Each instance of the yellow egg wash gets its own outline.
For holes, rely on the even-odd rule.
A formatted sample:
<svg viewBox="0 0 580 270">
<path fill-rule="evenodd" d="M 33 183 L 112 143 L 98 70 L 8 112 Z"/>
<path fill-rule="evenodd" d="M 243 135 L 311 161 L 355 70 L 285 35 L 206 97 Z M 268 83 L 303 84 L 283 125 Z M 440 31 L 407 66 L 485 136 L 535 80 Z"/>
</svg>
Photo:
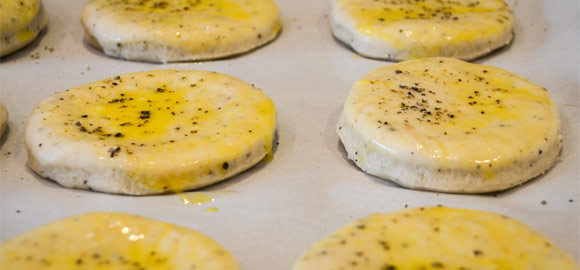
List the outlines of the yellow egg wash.
<svg viewBox="0 0 580 270">
<path fill-rule="evenodd" d="M 493 67 L 476 65 L 448 58 L 433 58 L 428 59 L 404 62 L 404 67 L 397 64 L 377 69 L 356 83 L 345 105 L 345 116 L 349 119 L 358 115 L 356 119 L 349 120 L 364 126 L 365 131 L 381 139 L 373 143 L 389 142 L 380 146 L 394 152 L 400 152 L 404 145 L 416 150 L 408 155 L 418 162 L 426 162 L 436 168 L 480 168 L 488 179 L 494 179 L 494 173 L 488 169 L 494 166 L 509 166 L 525 151 L 542 154 L 542 149 L 546 149 L 552 142 L 546 138 L 557 139 L 560 127 L 558 111 L 545 89 L 526 80 L 516 80 L 515 74 Z M 430 161 L 423 160 L 421 153 L 426 153 Z M 404 131 L 404 137 L 398 131 Z"/>
<path fill-rule="evenodd" d="M 246 19 L 251 15 L 244 11 L 238 1 L 226 0 L 197 0 L 193 1 L 189 0 L 167 1 L 139 1 L 135 0 L 133 1 L 126 1 L 123 5 L 125 8 L 139 10 L 154 13 L 160 13 L 164 14 L 168 11 L 178 14 L 182 12 L 195 12 L 207 14 L 209 16 L 222 16 L 240 19 Z M 179 16 L 174 16 L 175 18 L 168 16 L 165 18 L 174 22 L 179 20 Z M 112 3 L 112 1 L 108 1 L 108 5 Z M 104 3 L 102 7 L 107 7 Z"/>
<path fill-rule="evenodd" d="M 27 30 L 22 30 L 18 32 L 17 37 L 18 42 L 26 42 L 31 40 L 35 38 L 37 34 L 31 31 Z"/>
<path fill-rule="evenodd" d="M 419 1 L 374 1 L 338 0 L 338 6 L 346 11 L 348 15 L 355 20 L 358 31 L 370 37 L 386 41 L 393 47 L 400 50 L 408 50 L 408 58 L 420 58 L 440 55 L 441 48 L 451 46 L 455 44 L 473 42 L 477 40 L 488 40 L 513 27 L 513 16 L 507 4 L 502 0 L 480 1 L 463 0 L 459 1 L 439 1 L 435 0 Z"/>
<path fill-rule="evenodd" d="M 238 269 L 237 264 L 228 252 L 212 240 L 194 231 L 178 226 L 141 217 L 118 213 L 90 213 L 60 220 L 43 226 L 2 243 L 0 251 L 0 269 L 35 269 L 39 270 L 50 269 L 60 270 L 79 269 L 222 269 Z"/>
<path fill-rule="evenodd" d="M 161 70 L 122 75 L 61 92 L 40 106 L 43 110 L 42 123 L 51 127 L 57 135 L 71 140 L 96 146 L 95 153 L 101 160 L 139 180 L 139 184 L 155 190 L 166 192 L 177 192 L 194 183 L 202 183 L 208 178 L 224 178 L 239 172 L 242 167 L 248 167 L 246 160 L 259 161 L 271 151 L 276 115 L 273 103 L 258 89 L 230 76 L 210 72 Z"/>
<path fill-rule="evenodd" d="M 262 160 L 262 162 L 269 162 L 273 160 L 274 156 L 272 152 L 272 146 L 269 146 L 268 150 L 267 148 L 268 153 L 266 155 Z"/>
<path fill-rule="evenodd" d="M 502 215 L 481 211 L 440 207 L 425 207 L 405 210 L 387 214 L 376 214 L 351 223 L 313 245 L 296 263 L 293 270 L 365 269 L 476 269 L 480 270 L 521 269 L 553 269 L 572 270 L 578 267 L 570 255 L 565 253 L 540 234 L 517 221 Z"/>
<path fill-rule="evenodd" d="M 79 122 L 81 126 L 95 124 L 99 127 L 105 126 L 114 128 L 113 132 L 103 131 L 107 136 L 110 134 L 122 141 L 128 138 L 145 142 L 150 142 L 160 135 L 164 135 L 170 132 L 169 128 L 187 120 L 182 117 L 175 117 L 175 110 L 180 114 L 187 105 L 184 95 L 187 89 L 166 90 L 160 86 L 159 88 L 141 89 L 125 93 L 121 92 L 107 100 L 93 107 L 88 108 L 87 114 L 81 116 Z M 96 118 L 97 122 L 93 124 L 94 120 L 88 118 L 88 114 Z"/>
<path fill-rule="evenodd" d="M 214 213 L 219 211 L 220 210 L 216 207 L 210 207 L 206 209 L 206 212 Z"/>
<path fill-rule="evenodd" d="M 187 193 L 178 193 L 178 195 L 181 199 L 183 203 L 183 204 L 200 205 L 212 202 L 216 199 L 204 193 L 195 193 L 191 194 Z"/>
</svg>

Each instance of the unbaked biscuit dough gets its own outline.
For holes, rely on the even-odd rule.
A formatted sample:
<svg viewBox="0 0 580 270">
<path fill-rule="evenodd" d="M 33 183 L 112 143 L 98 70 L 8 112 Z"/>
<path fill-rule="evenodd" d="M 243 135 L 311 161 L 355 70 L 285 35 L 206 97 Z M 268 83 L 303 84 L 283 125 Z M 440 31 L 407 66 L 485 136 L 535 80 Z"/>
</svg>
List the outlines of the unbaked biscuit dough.
<svg viewBox="0 0 580 270">
<path fill-rule="evenodd" d="M 502 0 L 487 0 L 483 1 L 467 0 L 445 1 L 432 0 L 416 1 L 394 0 L 332 0 L 331 25 L 335 37 L 352 47 L 355 51 L 364 56 L 381 59 L 392 60 L 404 60 L 437 56 L 452 57 L 465 60 L 470 60 L 486 54 L 509 43 L 513 36 L 514 16 L 508 5 Z"/>
<path fill-rule="evenodd" d="M 8 240 L 0 245 L 0 269 L 24 270 L 31 269 L 37 270 L 124 269 L 222 270 L 236 270 L 240 268 L 230 253 L 213 240 L 199 232 L 167 223 L 122 213 L 87 213 L 55 221 Z"/>
<path fill-rule="evenodd" d="M 442 207 L 421 207 L 384 214 L 375 214 L 349 224 L 317 242 L 295 263 L 293 270 L 333 270 L 338 269 L 361 270 L 375 269 L 386 270 L 413 270 L 417 269 L 430 270 L 446 269 L 450 270 L 463 269 L 477 270 L 540 269 L 577 270 L 578 265 L 571 256 L 563 251 L 539 233 L 514 219 L 493 212 Z"/>
<path fill-rule="evenodd" d="M 28 153 L 28 165 L 40 175 L 53 180 L 66 187 L 92 190 L 111 193 L 119 193 L 139 195 L 185 191 L 209 185 L 233 176 L 256 164 L 271 152 L 276 124 L 276 116 L 274 104 L 261 90 L 234 77 L 213 72 L 199 71 L 155 70 L 121 75 L 59 92 L 39 102 L 29 119 L 25 133 L 25 143 Z"/>
<path fill-rule="evenodd" d="M 377 68 L 355 83 L 345 103 L 342 115 L 337 126 L 337 132 L 350 158 L 365 172 L 392 181 L 409 188 L 458 193 L 481 193 L 503 190 L 523 183 L 543 173 L 555 164 L 562 148 L 561 123 L 557 108 L 546 89 L 511 72 L 495 67 L 473 64 L 450 58 L 430 58 L 407 61 Z"/>
<path fill-rule="evenodd" d="M 128 0 L 124 1 L 110 0 L 91 0 L 84 6 L 82 20 L 88 42 L 104 51 L 107 55 L 125 59 L 167 63 L 165 62 L 192 61 L 220 58 L 245 52 L 262 45 L 275 38 L 282 26 L 277 6 L 272 0 L 190 0 L 156 1 Z"/>
<path fill-rule="evenodd" d="M 47 24 L 47 16 L 43 5 L 40 0 L 2 0 L 0 3 L 0 57 L 7 55 L 21 48 L 30 43 L 37 37 L 40 32 Z"/>
</svg>

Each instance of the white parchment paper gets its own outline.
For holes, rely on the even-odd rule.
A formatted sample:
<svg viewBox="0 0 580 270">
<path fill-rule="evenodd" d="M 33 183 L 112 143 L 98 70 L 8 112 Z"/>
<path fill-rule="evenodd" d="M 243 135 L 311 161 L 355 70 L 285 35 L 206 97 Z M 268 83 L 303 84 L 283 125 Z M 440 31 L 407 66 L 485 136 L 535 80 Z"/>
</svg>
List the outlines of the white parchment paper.
<svg viewBox="0 0 580 270">
<path fill-rule="evenodd" d="M 576 0 L 508 0 L 516 15 L 515 38 L 512 45 L 474 62 L 505 68 L 525 77 L 549 89 L 559 108 L 563 126 L 564 148 L 560 162 L 546 174 L 522 186 L 501 193 L 484 195 L 457 195 L 409 190 L 366 174 L 349 162 L 334 130 L 343 103 L 353 82 L 374 68 L 392 63 L 359 57 L 332 37 L 329 27 L 329 1 L 278 0 L 284 27 L 279 37 L 273 42 L 259 49 L 237 57 L 214 61 L 162 65 L 127 61 L 109 58 L 86 43 L 80 21 L 80 13 L 85 1 L 45 0 L 50 25 L 36 42 L 0 62 L 0 99 L 10 111 L 9 129 L 0 143 L 0 240 L 5 240 L 53 220 L 81 213 L 99 211 L 117 211 L 140 215 L 184 226 L 200 231 L 221 243 L 236 257 L 244 269 L 289 269 L 302 252 L 317 240 L 353 220 L 377 212 L 388 212 L 406 207 L 440 205 L 493 211 L 516 218 L 547 236 L 563 249 L 579 260 L 580 224 L 579 100 L 580 82 L 580 2 Z M 58 91 L 119 74 L 164 68 L 209 70 L 236 76 L 263 89 L 275 102 L 278 113 L 278 145 L 273 159 L 220 184 L 197 191 L 213 197 L 215 201 L 200 205 L 185 205 L 178 195 L 139 197 L 113 195 L 67 189 L 35 175 L 26 165 L 26 153 L 23 142 L 23 132 L 28 116 L 38 101 Z M 216 207 L 218 212 L 206 212 L 208 207 Z"/>
</svg>

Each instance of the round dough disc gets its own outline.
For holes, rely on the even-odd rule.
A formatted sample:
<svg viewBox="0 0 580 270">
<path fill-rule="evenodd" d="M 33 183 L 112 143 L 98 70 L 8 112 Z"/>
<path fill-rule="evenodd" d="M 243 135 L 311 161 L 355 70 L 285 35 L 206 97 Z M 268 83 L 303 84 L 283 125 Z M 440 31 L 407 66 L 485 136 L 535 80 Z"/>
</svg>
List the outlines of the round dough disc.
<svg viewBox="0 0 580 270">
<path fill-rule="evenodd" d="M 47 24 L 47 16 L 43 5 L 40 0 L 3 0 L 0 6 L 0 58 L 17 50 L 32 42 L 37 37 L 39 33 Z"/>
<path fill-rule="evenodd" d="M 339 0 L 332 0 L 331 25 L 335 37 L 352 47 L 355 51 L 364 56 L 381 59 L 392 60 L 404 60 L 439 56 L 470 60 L 486 54 L 509 43 L 513 36 L 512 32 L 514 21 L 512 12 L 507 4 L 502 0 L 475 1 L 471 0 L 443 1 L 434 0 L 416 1 Z"/>
<path fill-rule="evenodd" d="M 562 147 L 561 125 L 557 108 L 546 89 L 508 71 L 493 67 L 468 63 L 451 58 L 432 58 L 413 60 L 377 68 L 355 83 L 344 105 L 343 113 L 336 128 L 350 159 L 367 173 L 396 182 L 409 188 L 448 192 L 479 193 L 503 190 L 520 184 L 543 173 L 555 164 Z"/>
<path fill-rule="evenodd" d="M 190 0 L 156 1 L 129 0 L 125 1 L 109 0 L 91 0 L 84 6 L 82 20 L 88 42 L 110 56 L 124 59 L 157 62 L 169 62 L 202 60 L 220 58 L 245 52 L 262 45 L 275 38 L 282 26 L 276 4 L 271 0 Z"/>
<path fill-rule="evenodd" d="M 198 232 L 182 227 L 142 217 L 119 213 L 88 213 L 59 220 L 40 227 L 2 243 L 0 247 L 0 269 L 56 269 L 60 270 L 79 269 L 163 269 L 186 270 L 196 269 L 213 270 L 235 270 L 240 268 L 230 253 L 214 241 Z"/>
<path fill-rule="evenodd" d="M 202 187 L 235 175 L 257 163 L 270 152 L 275 129 L 276 116 L 273 103 L 262 91 L 232 76 L 212 72 L 198 71 L 157 70 L 120 75 L 67 90 L 40 101 L 31 115 L 26 129 L 25 140 L 29 158 L 29 166 L 40 175 L 51 179 L 67 187 L 93 190 L 112 193 L 145 194 L 176 192 Z"/>
<path fill-rule="evenodd" d="M 361 270 L 373 269 L 392 270 L 423 269 L 427 270 L 448 269 L 470 269 L 474 270 L 493 269 L 549 269 L 572 270 L 578 269 L 577 263 L 567 254 L 539 233 L 514 219 L 491 212 L 441 207 L 427 207 L 410 209 L 386 214 L 375 214 L 349 224 L 311 246 L 305 254 L 295 263 L 293 270 L 331 270 L 338 269 Z"/>
</svg>

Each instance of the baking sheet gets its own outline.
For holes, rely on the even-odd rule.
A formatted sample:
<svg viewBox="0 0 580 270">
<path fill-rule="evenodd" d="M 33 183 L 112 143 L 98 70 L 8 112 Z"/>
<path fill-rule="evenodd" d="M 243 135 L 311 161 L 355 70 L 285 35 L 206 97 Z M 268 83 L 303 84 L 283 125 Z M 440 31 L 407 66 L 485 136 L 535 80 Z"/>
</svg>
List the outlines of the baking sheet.
<svg viewBox="0 0 580 270">
<path fill-rule="evenodd" d="M 560 162 L 546 174 L 522 186 L 501 193 L 482 195 L 460 195 L 408 190 L 386 181 L 365 174 L 349 162 L 334 130 L 342 105 L 353 82 L 374 68 L 392 63 L 359 57 L 332 37 L 328 25 L 329 1 L 278 0 L 284 27 L 280 36 L 273 42 L 257 50 L 234 58 L 197 63 L 155 64 L 125 61 L 107 57 L 83 41 L 80 13 L 85 1 L 44 0 L 49 17 L 49 26 L 36 42 L 17 53 L 3 59 L 0 64 L 0 96 L 10 113 L 9 128 L 2 140 L 0 152 L 0 237 L 2 241 L 48 222 L 75 214 L 97 211 L 117 211 L 140 215 L 184 226 L 203 232 L 223 245 L 237 258 L 243 269 L 289 269 L 302 252 L 314 242 L 354 219 L 378 212 L 387 212 L 408 207 L 435 205 L 489 210 L 513 217 L 541 232 L 578 260 L 580 236 L 579 96 L 580 82 L 580 3 L 576 0 L 556 1 L 545 0 L 507 1 L 516 12 L 515 39 L 510 46 L 474 62 L 505 68 L 528 78 L 549 89 L 559 108 L 563 124 L 564 148 Z M 186 205 L 178 195 L 139 197 L 104 194 L 64 188 L 37 176 L 26 166 L 26 154 L 22 140 L 25 123 L 36 102 L 58 91 L 118 74 L 163 68 L 211 70 L 236 76 L 263 89 L 275 102 L 278 113 L 278 146 L 271 161 L 262 163 L 234 178 L 199 191 L 214 198 L 213 202 L 200 205 Z M 206 212 L 208 207 L 216 207 L 218 212 Z"/>
</svg>

